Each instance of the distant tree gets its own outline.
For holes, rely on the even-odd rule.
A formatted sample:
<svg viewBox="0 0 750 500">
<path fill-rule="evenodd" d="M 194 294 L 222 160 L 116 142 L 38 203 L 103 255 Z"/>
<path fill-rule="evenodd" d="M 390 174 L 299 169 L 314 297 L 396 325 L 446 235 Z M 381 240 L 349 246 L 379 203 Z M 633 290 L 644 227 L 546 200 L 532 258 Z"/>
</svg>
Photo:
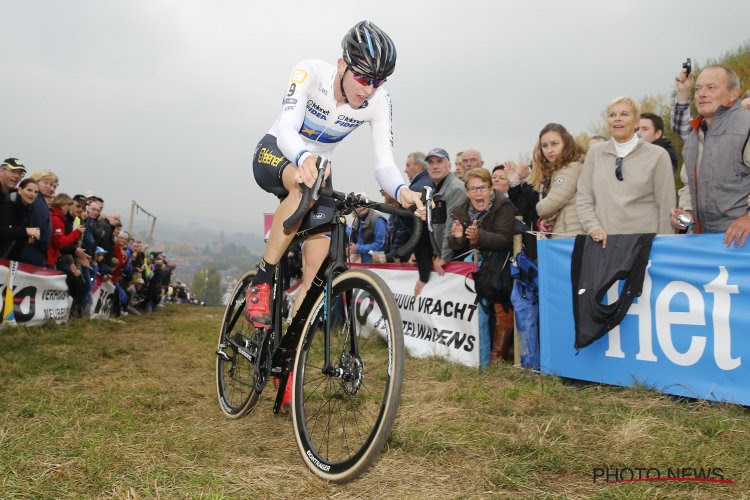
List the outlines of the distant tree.
<svg viewBox="0 0 750 500">
<path fill-rule="evenodd" d="M 198 299 L 203 301 L 210 306 L 221 305 L 221 285 L 220 287 L 221 278 L 219 270 L 212 266 L 198 270 L 193 278 L 192 287 L 193 292 Z"/>
<path fill-rule="evenodd" d="M 579 144 L 586 150 L 588 149 L 589 142 L 591 137 L 588 133 L 584 132 L 581 133 L 574 137 L 575 141 Z"/>
</svg>

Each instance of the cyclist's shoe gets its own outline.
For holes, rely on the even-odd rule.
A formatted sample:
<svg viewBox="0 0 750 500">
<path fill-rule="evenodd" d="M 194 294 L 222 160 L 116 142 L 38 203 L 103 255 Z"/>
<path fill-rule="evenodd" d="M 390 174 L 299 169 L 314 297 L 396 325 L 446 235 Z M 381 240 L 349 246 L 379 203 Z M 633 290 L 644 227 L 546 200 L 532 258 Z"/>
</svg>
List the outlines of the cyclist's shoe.
<svg viewBox="0 0 750 500">
<path fill-rule="evenodd" d="M 287 415 L 291 414 L 292 408 L 292 392 L 293 376 L 293 372 L 290 372 L 288 377 L 286 386 L 285 388 L 280 411 L 281 414 Z"/>
<path fill-rule="evenodd" d="M 293 372 L 290 372 L 289 375 L 282 399 L 281 407 L 279 413 L 283 415 L 291 415 L 292 405 L 291 401 L 292 397 Z M 274 388 L 278 390 L 279 386 L 279 377 L 275 376 L 271 378 Z"/>
<path fill-rule="evenodd" d="M 269 328 L 271 324 L 270 297 L 270 285 L 266 283 L 262 283 L 257 285 L 250 285 L 245 293 L 244 319 L 257 328 Z"/>
</svg>

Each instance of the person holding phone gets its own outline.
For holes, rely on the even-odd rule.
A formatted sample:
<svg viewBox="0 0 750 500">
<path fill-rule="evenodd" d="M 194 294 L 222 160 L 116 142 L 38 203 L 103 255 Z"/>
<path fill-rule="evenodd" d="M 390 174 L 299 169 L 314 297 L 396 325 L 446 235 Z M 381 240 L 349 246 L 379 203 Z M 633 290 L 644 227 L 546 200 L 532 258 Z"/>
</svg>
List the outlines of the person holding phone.
<svg viewBox="0 0 750 500">
<path fill-rule="evenodd" d="M 739 96 L 741 87 L 739 77 L 732 69 L 721 65 L 711 65 L 702 70 L 696 80 L 689 68 L 683 67 L 676 79 L 677 93 L 672 115 L 672 126 L 684 141 L 682 153 L 684 161 L 680 176 L 686 186 L 679 190 L 679 207 L 671 211 L 671 225 L 679 230 L 686 226 L 680 219 L 687 220 L 696 233 L 724 233 L 724 245 L 744 246 L 750 234 L 750 215 L 746 202 L 750 186 L 750 114 L 744 108 Z M 694 81 L 694 96 L 699 116 L 691 120 L 689 110 Z"/>
</svg>

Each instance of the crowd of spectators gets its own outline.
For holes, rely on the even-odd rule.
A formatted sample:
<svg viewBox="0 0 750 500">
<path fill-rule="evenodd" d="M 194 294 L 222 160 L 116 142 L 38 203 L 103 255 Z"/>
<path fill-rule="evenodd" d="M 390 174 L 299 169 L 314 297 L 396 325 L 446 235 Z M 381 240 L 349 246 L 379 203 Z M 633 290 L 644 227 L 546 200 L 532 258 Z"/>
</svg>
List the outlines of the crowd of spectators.
<svg viewBox="0 0 750 500">
<path fill-rule="evenodd" d="M 27 176 L 27 167 L 17 158 L 7 158 L 0 167 L 0 258 L 63 272 L 66 276 L 68 292 L 73 301 L 70 311 L 71 318 L 84 318 L 92 315 L 93 295 L 102 283 L 111 283 L 110 312 L 115 317 L 130 313 L 153 312 L 171 291 L 175 300 L 182 301 L 182 295 L 188 296 L 184 290 L 178 298 L 179 287 L 173 289 L 170 285 L 175 264 L 168 262 L 164 253 L 149 252 L 142 242 L 131 237 L 123 231 L 120 213 L 104 213 L 104 200 L 92 192 L 71 196 L 65 193 L 56 193 L 59 181 L 58 176 L 48 170 L 37 170 Z"/>
<path fill-rule="evenodd" d="M 506 161 L 488 171 L 478 150 L 469 149 L 456 153 L 453 170 L 448 151 L 435 147 L 426 154 L 417 151 L 407 156 L 405 171 L 415 192 L 428 185 L 441 197 L 448 215 L 446 222 L 434 225 L 434 232 L 424 231 L 409 261 L 419 269 L 414 294 L 419 295 L 433 273 L 443 275 L 446 262 L 465 259 L 475 249 L 480 259 L 490 251 L 511 250 L 514 229 L 513 214 L 525 222 L 523 241 L 528 257 L 536 259 L 536 238 L 570 238 L 584 233 L 606 248 L 607 235 L 647 233 L 672 234 L 676 232 L 723 233 L 725 245 L 743 246 L 750 234 L 750 98 L 740 99 L 740 82 L 734 71 L 722 66 L 708 66 L 696 77 L 684 68 L 676 77 L 677 94 L 670 125 L 684 143 L 682 153 L 685 163 L 679 168 L 683 186 L 677 194 L 674 175 L 679 166 L 676 148 L 665 136 L 665 120 L 653 113 L 640 113 L 637 103 L 629 97 L 614 98 L 607 106 L 607 123 L 610 137 L 593 136 L 585 146 L 578 144 L 562 124 L 550 123 L 542 128 L 535 144 L 531 165 Z M 387 222 L 378 214 L 359 214 L 356 249 L 367 248 L 374 263 L 396 262 L 396 250 L 409 238 L 411 221 L 391 216 Z M 513 329 L 512 314 L 495 307 L 494 331 L 480 341 L 482 366 L 490 359 L 503 359 L 508 353 L 508 329 Z M 699 117 L 690 118 L 690 100 L 694 82 L 694 94 Z M 380 191 L 389 204 L 396 201 Z M 363 228 L 380 227 L 380 231 Z"/>
</svg>

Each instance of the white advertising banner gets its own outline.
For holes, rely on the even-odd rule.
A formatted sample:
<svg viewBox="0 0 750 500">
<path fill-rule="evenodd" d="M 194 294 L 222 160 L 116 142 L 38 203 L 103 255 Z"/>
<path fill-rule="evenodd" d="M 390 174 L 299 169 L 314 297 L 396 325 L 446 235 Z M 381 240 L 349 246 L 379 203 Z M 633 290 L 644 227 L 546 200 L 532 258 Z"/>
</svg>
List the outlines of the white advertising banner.
<svg viewBox="0 0 750 500">
<path fill-rule="evenodd" d="M 477 296 L 466 288 L 465 281 L 473 289 L 473 280 L 466 278 L 467 274 L 477 269 L 472 263 L 451 263 L 445 266 L 446 273 L 442 277 L 433 273 L 419 296 L 414 296 L 414 290 L 419 274 L 414 266 L 399 264 L 375 265 L 350 265 L 354 267 L 364 267 L 376 273 L 384 279 L 393 293 L 399 308 L 402 321 L 405 346 L 408 353 L 415 357 L 428 357 L 435 356 L 473 367 L 479 367 L 479 326 Z M 364 314 L 358 314 L 362 326 L 384 332 L 382 315 L 376 306 Z"/>
<path fill-rule="evenodd" d="M 99 275 L 97 275 L 94 284 L 92 294 L 92 301 L 91 318 L 106 319 L 110 316 L 112 300 L 114 300 L 114 295 L 116 288 L 114 284 L 110 281 L 102 281 Z"/>
<path fill-rule="evenodd" d="M 66 281 L 66 276 L 61 272 L 6 260 L 0 260 L 0 292 L 4 298 L 3 325 L 11 325 L 15 324 L 28 326 L 39 325 L 51 320 L 60 321 L 66 321 L 68 317 L 72 300 L 69 296 Z"/>
</svg>

